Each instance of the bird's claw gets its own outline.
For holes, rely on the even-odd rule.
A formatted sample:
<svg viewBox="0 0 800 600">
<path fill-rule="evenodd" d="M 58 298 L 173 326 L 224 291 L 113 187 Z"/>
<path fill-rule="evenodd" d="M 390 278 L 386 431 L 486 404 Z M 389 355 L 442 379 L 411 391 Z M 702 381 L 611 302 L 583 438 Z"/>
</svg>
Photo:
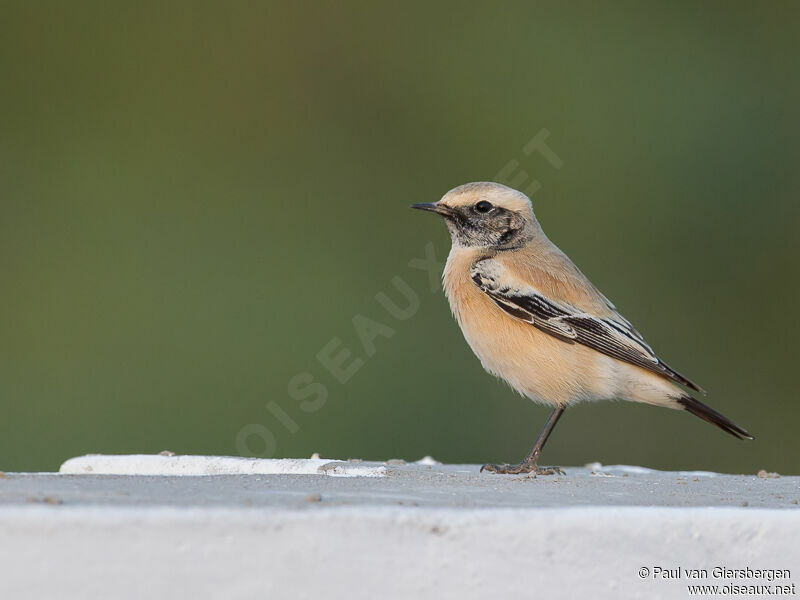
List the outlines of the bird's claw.
<svg viewBox="0 0 800 600">
<path fill-rule="evenodd" d="M 524 462 L 514 465 L 502 464 L 504 465 L 490 464 L 486 464 L 482 466 L 480 472 L 486 471 L 491 473 L 500 474 L 520 474 L 547 475 L 567 475 L 561 468 L 553 466 L 551 467 L 541 467 L 533 463 Z"/>
</svg>

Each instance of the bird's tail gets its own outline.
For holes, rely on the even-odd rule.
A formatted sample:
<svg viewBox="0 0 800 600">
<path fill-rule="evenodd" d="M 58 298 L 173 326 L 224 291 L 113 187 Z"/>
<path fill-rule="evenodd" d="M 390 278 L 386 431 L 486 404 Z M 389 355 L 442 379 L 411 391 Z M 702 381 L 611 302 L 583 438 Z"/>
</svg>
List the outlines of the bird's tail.
<svg viewBox="0 0 800 600">
<path fill-rule="evenodd" d="M 684 395 L 676 399 L 683 409 L 700 418 L 719 427 L 726 432 L 740 439 L 755 439 L 752 435 L 723 415 L 706 405 L 691 396 Z"/>
</svg>

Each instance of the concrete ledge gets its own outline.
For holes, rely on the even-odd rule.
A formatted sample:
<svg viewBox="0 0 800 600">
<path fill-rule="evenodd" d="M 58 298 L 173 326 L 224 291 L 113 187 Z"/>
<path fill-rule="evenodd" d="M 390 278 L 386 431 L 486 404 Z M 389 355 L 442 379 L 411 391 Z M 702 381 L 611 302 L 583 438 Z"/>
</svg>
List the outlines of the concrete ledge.
<svg viewBox="0 0 800 600">
<path fill-rule="evenodd" d="M 314 475 L 117 476 L 52 474 L 8 474 L 0 480 L 0 557 L 3 597 L 16 598 L 295 598 L 528 598 L 686 598 L 689 585 L 792 585 L 800 567 L 797 541 L 800 537 L 800 478 L 660 472 L 628 467 L 568 468 L 565 478 L 533 478 L 479 474 L 475 465 L 355 463 L 365 468 L 383 467 L 385 477 L 333 477 Z M 789 570 L 789 578 L 737 577 L 735 569 Z M 689 580 L 685 573 L 691 568 L 708 570 L 706 579 Z M 715 567 L 727 569 L 720 578 L 712 575 Z M 662 578 L 672 568 L 675 578 Z"/>
</svg>

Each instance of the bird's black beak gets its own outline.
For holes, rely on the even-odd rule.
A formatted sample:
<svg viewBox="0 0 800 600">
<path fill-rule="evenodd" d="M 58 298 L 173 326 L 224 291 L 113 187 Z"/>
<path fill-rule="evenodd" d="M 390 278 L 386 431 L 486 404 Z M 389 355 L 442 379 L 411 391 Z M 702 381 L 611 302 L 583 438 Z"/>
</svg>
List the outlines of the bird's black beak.
<svg viewBox="0 0 800 600">
<path fill-rule="evenodd" d="M 411 208 L 433 212 L 442 215 L 446 216 L 451 214 L 450 208 L 444 205 L 437 203 L 417 203 L 410 206 Z"/>
</svg>

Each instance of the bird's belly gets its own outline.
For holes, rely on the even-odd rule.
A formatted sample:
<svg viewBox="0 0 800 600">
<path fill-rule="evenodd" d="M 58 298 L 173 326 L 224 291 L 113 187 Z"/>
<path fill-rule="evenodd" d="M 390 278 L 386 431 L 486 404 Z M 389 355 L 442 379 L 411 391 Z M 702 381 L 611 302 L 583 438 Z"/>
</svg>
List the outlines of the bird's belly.
<svg viewBox="0 0 800 600">
<path fill-rule="evenodd" d="M 617 395 L 616 361 L 578 344 L 570 344 L 546 334 L 529 324 L 510 318 L 490 300 L 483 313 L 472 311 L 456 315 L 466 340 L 487 371 L 502 378 L 517 391 L 535 401 L 547 404 L 561 406 L 579 401 L 611 398 Z"/>
</svg>

